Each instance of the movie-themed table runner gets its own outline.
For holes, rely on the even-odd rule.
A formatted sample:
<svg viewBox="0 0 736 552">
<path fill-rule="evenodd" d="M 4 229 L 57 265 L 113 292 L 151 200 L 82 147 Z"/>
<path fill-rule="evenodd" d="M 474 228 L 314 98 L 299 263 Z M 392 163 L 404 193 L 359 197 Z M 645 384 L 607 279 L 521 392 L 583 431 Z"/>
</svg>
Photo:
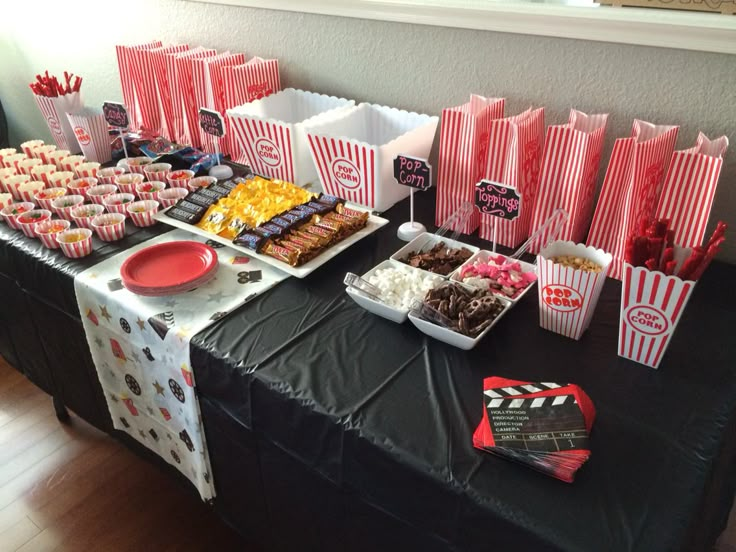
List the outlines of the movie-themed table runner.
<svg viewBox="0 0 736 552">
<path fill-rule="evenodd" d="M 143 243 L 80 273 L 75 279 L 75 291 L 91 353 L 115 428 L 124 431 L 177 468 L 197 487 L 203 500 L 212 499 L 215 493 L 190 358 L 189 342 L 193 336 L 231 311 L 289 276 L 254 259 L 242 256 L 221 244 L 209 242 L 218 254 L 219 268 L 215 278 L 195 290 L 182 294 L 164 297 L 146 297 L 133 294 L 123 287 L 120 277 L 121 264 L 133 253 L 151 245 L 177 240 L 206 241 L 183 230 L 175 230 Z"/>
</svg>

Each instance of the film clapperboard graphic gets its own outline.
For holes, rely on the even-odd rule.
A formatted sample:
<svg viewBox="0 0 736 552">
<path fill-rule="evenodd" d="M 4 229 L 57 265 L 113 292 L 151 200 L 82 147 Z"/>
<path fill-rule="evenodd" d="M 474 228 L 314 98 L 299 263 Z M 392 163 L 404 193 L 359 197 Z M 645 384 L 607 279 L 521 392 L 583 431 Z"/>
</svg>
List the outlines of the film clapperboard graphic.
<svg viewBox="0 0 736 552">
<path fill-rule="evenodd" d="M 595 409 L 591 400 L 578 385 L 552 382 L 527 382 L 494 377 L 484 379 L 484 399 L 483 419 L 473 434 L 473 444 L 477 448 L 519 463 L 566 482 L 572 482 L 577 471 L 590 457 L 589 435 L 595 416 Z"/>
</svg>

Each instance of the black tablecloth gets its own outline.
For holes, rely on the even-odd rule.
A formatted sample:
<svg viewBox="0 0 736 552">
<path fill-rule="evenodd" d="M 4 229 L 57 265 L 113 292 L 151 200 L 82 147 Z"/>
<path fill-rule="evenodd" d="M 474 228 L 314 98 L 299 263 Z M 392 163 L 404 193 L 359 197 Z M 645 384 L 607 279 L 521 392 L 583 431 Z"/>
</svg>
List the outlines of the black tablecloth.
<svg viewBox="0 0 736 552">
<path fill-rule="evenodd" d="M 218 495 L 216 506 L 226 519 L 274 549 L 345 550 L 405 549 L 410 550 L 491 550 L 503 545 L 516 550 L 705 550 L 723 527 L 734 492 L 736 444 L 736 345 L 731 337 L 736 317 L 736 299 L 724 291 L 736 275 L 736 267 L 715 263 L 698 285 L 659 371 L 616 357 L 620 283 L 608 280 L 589 331 L 579 343 L 539 329 L 536 293 L 526 296 L 474 351 L 464 352 L 425 337 L 409 324 L 397 325 L 365 312 L 346 296 L 341 281 L 346 271 L 363 273 L 401 246 L 394 233 L 409 211 L 404 203 L 386 213 L 392 224 L 362 241 L 303 280 L 291 278 L 193 338 L 192 355 Z M 0 274 L 17 302 L 34 303 L 27 329 L 19 305 L 3 310 L 0 338 L 1 354 L 36 358 L 38 372 L 51 365 L 56 387 L 66 381 L 65 399 L 83 410 L 94 369 L 77 367 L 80 358 L 88 359 L 73 291 L 73 275 L 106 256 L 152 235 L 137 231 L 119 245 L 98 250 L 86 261 L 70 261 L 1 226 Z M 490 374 L 530 380 L 577 382 L 591 396 L 599 413 L 592 434 L 592 457 L 571 486 L 473 449 L 470 437 L 482 413 L 482 379 Z M 426 223 L 432 221 L 432 193 L 417 196 L 418 219 Z"/>
</svg>

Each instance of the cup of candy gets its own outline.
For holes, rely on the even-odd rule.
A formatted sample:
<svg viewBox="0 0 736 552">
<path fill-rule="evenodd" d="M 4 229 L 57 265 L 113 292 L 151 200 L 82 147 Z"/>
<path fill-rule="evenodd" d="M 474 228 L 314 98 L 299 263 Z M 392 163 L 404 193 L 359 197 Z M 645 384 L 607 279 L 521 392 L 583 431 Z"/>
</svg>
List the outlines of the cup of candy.
<svg viewBox="0 0 736 552">
<path fill-rule="evenodd" d="M 166 176 L 171 170 L 172 166 L 167 163 L 153 163 L 144 167 L 143 170 L 144 174 L 149 181 L 166 181 Z"/>
<path fill-rule="evenodd" d="M 10 193 L 6 186 L 5 181 L 11 177 L 17 175 L 17 170 L 13 167 L 4 167 L 0 169 L 0 192 L 6 193 Z"/>
<path fill-rule="evenodd" d="M 52 187 L 62 187 L 66 188 L 73 179 L 74 181 L 74 173 L 70 171 L 58 171 L 48 175 L 48 181 L 47 186 Z"/>
<path fill-rule="evenodd" d="M 144 175 L 136 173 L 121 174 L 115 178 L 114 182 L 120 192 L 130 194 L 135 194 L 136 186 L 144 181 Z"/>
<path fill-rule="evenodd" d="M 481 250 L 475 254 L 452 275 L 451 279 L 475 287 L 488 290 L 515 303 L 521 299 L 533 286 L 537 279 L 535 265 L 484 250 Z"/>
<path fill-rule="evenodd" d="M 71 181 L 68 186 L 69 191 L 75 194 L 81 195 L 86 198 L 88 190 L 93 187 L 97 185 L 98 182 L 96 178 L 92 177 L 83 177 Z"/>
<path fill-rule="evenodd" d="M 173 207 L 177 202 L 187 196 L 189 192 L 187 188 L 173 187 L 168 189 L 162 190 L 158 195 L 158 200 L 161 204 L 163 208 Z"/>
<path fill-rule="evenodd" d="M 2 148 L 4 149 L 0 149 L 0 167 L 6 167 L 4 159 L 9 156 L 17 154 L 17 150 L 14 148 Z"/>
<path fill-rule="evenodd" d="M 21 173 L 20 168 L 19 170 L 18 164 L 27 158 L 24 153 L 18 153 L 14 154 L 6 155 L 3 159 L 4 167 L 11 167 L 15 169 L 19 173 Z"/>
<path fill-rule="evenodd" d="M 167 181 L 170 187 L 175 188 L 186 188 L 190 180 L 194 177 L 195 173 L 190 170 L 176 170 L 168 173 L 167 177 Z"/>
<path fill-rule="evenodd" d="M 158 200 L 159 193 L 165 189 L 166 185 L 164 182 L 158 181 L 150 181 L 141 183 L 136 186 L 136 193 L 141 200 Z"/>
<path fill-rule="evenodd" d="M 105 208 L 103 205 L 95 204 L 91 204 L 89 205 L 81 205 L 74 208 L 71 212 L 72 219 L 79 228 L 91 228 L 91 223 L 93 218 L 105 212 Z"/>
<path fill-rule="evenodd" d="M 44 142 L 41 140 L 30 140 L 21 144 L 20 146 L 22 150 L 27 157 L 35 157 L 34 152 L 35 149 L 44 146 Z"/>
<path fill-rule="evenodd" d="M 17 188 L 17 191 L 20 197 L 20 200 L 29 202 L 33 201 L 36 194 L 45 188 L 44 183 L 39 181 L 29 181 L 20 184 Z"/>
<path fill-rule="evenodd" d="M 42 153 L 41 158 L 44 163 L 55 164 L 57 168 L 60 172 L 65 170 L 62 165 L 62 161 L 66 158 L 70 156 L 70 150 L 57 149 L 46 154 Z"/>
<path fill-rule="evenodd" d="M 68 155 L 68 156 L 60 160 L 61 170 L 70 172 L 75 173 L 76 167 L 80 165 L 85 162 L 85 158 L 81 155 Z"/>
<path fill-rule="evenodd" d="M 157 222 L 155 218 L 159 205 L 158 201 L 152 200 L 144 200 L 131 203 L 127 207 L 127 211 L 135 225 L 139 227 L 146 227 L 151 226 Z"/>
<path fill-rule="evenodd" d="M 38 158 L 27 158 L 20 161 L 17 165 L 18 171 L 22 174 L 31 175 L 31 170 L 35 167 L 44 163 Z"/>
<path fill-rule="evenodd" d="M 67 194 L 67 189 L 62 187 L 54 187 L 43 189 L 36 193 L 34 197 L 34 202 L 43 208 L 54 212 L 53 205 L 52 206 L 53 200 L 63 196 Z"/>
<path fill-rule="evenodd" d="M 19 229 L 17 221 L 18 216 L 34 209 L 35 205 L 30 202 L 22 202 L 20 203 L 14 203 L 7 206 L 0 210 L 0 216 L 11 229 Z"/>
<path fill-rule="evenodd" d="M 68 221 L 72 221 L 71 212 L 74 208 L 84 203 L 84 197 L 80 195 L 65 195 L 53 200 L 51 204 L 52 208 L 51 210 L 57 214 L 61 218 Z"/>
<path fill-rule="evenodd" d="M 115 184 L 115 178 L 123 174 L 127 171 L 122 167 L 108 167 L 106 168 L 102 168 L 97 171 L 97 178 L 101 184 Z"/>
<path fill-rule="evenodd" d="M 0 209 L 4 208 L 12 204 L 13 202 L 11 194 L 5 193 L 0 193 Z"/>
<path fill-rule="evenodd" d="M 193 192 L 200 188 L 209 186 L 217 182 L 216 178 L 208 176 L 204 176 L 198 177 L 192 179 L 187 183 L 187 187 L 189 191 Z"/>
<path fill-rule="evenodd" d="M 108 242 L 115 241 L 121 239 L 125 236 L 125 215 L 118 213 L 108 213 L 99 215 L 92 219 L 91 225 L 100 240 Z"/>
<path fill-rule="evenodd" d="M 117 193 L 118 189 L 114 184 L 102 184 L 89 188 L 87 192 L 87 197 L 91 202 L 95 204 L 102 205 L 104 198 L 112 194 Z"/>
<path fill-rule="evenodd" d="M 86 162 L 80 164 L 76 166 L 75 171 L 78 178 L 96 178 L 97 173 L 101 165 L 100 163 L 96 162 Z"/>
<path fill-rule="evenodd" d="M 130 172 L 137 174 L 144 175 L 144 168 L 152 163 L 151 159 L 142 155 L 141 157 L 136 157 L 128 158 L 127 163 L 128 168 Z"/>
<path fill-rule="evenodd" d="M 49 180 L 49 176 L 57 171 L 57 167 L 53 164 L 39 164 L 31 169 L 31 178 L 37 181 L 42 181 L 47 187 L 51 187 Z"/>
<path fill-rule="evenodd" d="M 52 152 L 57 151 L 57 145 L 44 145 L 34 149 L 34 156 L 42 160 L 43 164 L 53 164 L 55 167 L 55 164 L 49 160 L 49 156 Z M 65 154 L 69 156 L 69 153 Z"/>
<path fill-rule="evenodd" d="M 5 188 L 6 192 L 11 194 L 16 201 L 22 201 L 20 192 L 19 187 L 23 184 L 31 181 L 31 177 L 29 175 L 21 174 L 16 175 L 7 177 L 4 181 L 5 183 Z"/>
<path fill-rule="evenodd" d="M 89 255 L 92 251 L 92 231 L 85 228 L 77 228 L 63 231 L 56 234 L 56 239 L 66 257 L 70 258 L 81 258 Z"/>
<path fill-rule="evenodd" d="M 71 222 L 64 220 L 47 220 L 36 224 L 36 228 L 35 228 L 37 236 L 44 246 L 50 249 L 58 249 L 59 245 L 57 238 L 58 234 L 69 229 Z"/>
<path fill-rule="evenodd" d="M 43 209 L 36 209 L 20 214 L 16 220 L 18 227 L 27 237 L 32 238 L 37 237 L 35 228 L 37 223 L 43 222 L 51 219 L 52 214 L 50 211 Z"/>
<path fill-rule="evenodd" d="M 135 201 L 135 195 L 128 193 L 118 193 L 106 196 L 103 200 L 103 204 L 108 211 L 112 213 L 118 213 L 127 216 L 127 206 Z"/>
</svg>

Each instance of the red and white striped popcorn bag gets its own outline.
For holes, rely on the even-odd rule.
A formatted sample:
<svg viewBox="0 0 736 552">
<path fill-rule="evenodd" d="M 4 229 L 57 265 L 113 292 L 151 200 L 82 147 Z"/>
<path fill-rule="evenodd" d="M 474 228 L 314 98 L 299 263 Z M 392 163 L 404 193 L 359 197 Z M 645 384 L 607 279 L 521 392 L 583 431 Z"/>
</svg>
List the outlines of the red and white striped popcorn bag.
<svg viewBox="0 0 736 552">
<path fill-rule="evenodd" d="M 186 123 L 184 116 L 183 102 L 184 93 L 179 83 L 180 77 L 180 61 L 186 59 L 193 59 L 215 55 L 217 50 L 198 47 L 178 53 L 172 53 L 160 54 L 163 58 L 166 68 L 166 77 L 169 85 L 170 103 L 168 107 L 163 107 L 165 129 L 167 133 L 166 136 L 173 141 L 179 141 L 179 138 L 184 135 Z M 154 59 L 159 59 L 155 53 Z"/>
<path fill-rule="evenodd" d="M 112 157 L 111 148 L 111 142 L 107 123 L 102 112 L 90 109 L 75 113 L 67 113 L 68 118 L 84 156 L 90 162 L 106 163 L 110 161 Z"/>
<path fill-rule="evenodd" d="M 134 225 L 141 227 L 146 227 L 154 225 L 157 222 L 155 218 L 159 208 L 159 202 L 155 200 L 142 200 L 129 205 L 128 209 L 128 213 Z"/>
<path fill-rule="evenodd" d="M 648 221 L 654 214 L 662 188 L 662 182 L 676 142 L 679 126 L 660 125 L 634 120 L 631 137 L 616 140 L 605 176 L 586 243 L 612 253 L 613 259 L 610 276 L 619 280 L 622 276 L 626 241 L 631 234 L 638 229 L 642 221 Z"/>
<path fill-rule="evenodd" d="M 468 103 L 456 107 L 443 109 L 441 117 L 440 139 L 438 159 L 437 186 L 435 224 L 440 227 L 466 202 L 474 202 L 475 194 L 475 186 L 484 174 L 488 151 L 488 141 L 491 120 L 503 117 L 505 100 L 501 98 L 487 98 L 472 94 Z M 472 216 L 468 218 L 463 228 L 451 228 L 457 231 L 468 234 L 475 231 L 480 223 L 480 214 L 475 210 Z"/>
<path fill-rule="evenodd" d="M 557 208 L 563 209 L 570 215 L 567 221 L 559 230 L 558 239 L 578 243 L 583 242 L 592 213 L 592 200 L 594 195 L 604 141 L 608 114 L 589 115 L 573 109 L 570 113 L 569 122 L 565 124 L 548 126 L 540 171 L 539 186 L 530 229 L 530 235 L 538 230 Z M 537 253 L 550 238 L 551 227 L 530 244 L 530 252 Z"/>
<path fill-rule="evenodd" d="M 540 325 L 543 328 L 576 340 L 580 339 L 589 326 L 606 279 L 612 256 L 602 250 L 568 241 L 556 241 L 543 249 L 537 256 L 537 267 Z M 603 268 L 600 272 L 585 271 L 553 262 L 552 258 L 561 255 L 572 255 L 590 260 Z"/>
<path fill-rule="evenodd" d="M 141 51 L 142 56 L 146 59 L 146 71 L 150 72 L 155 82 L 157 114 L 155 128 L 151 128 L 157 135 L 169 137 L 169 130 L 172 123 L 172 111 L 171 84 L 168 74 L 166 60 L 167 56 L 178 54 L 190 50 L 187 44 L 176 45 L 164 46 L 148 49 Z"/>
<path fill-rule="evenodd" d="M 658 368 L 695 286 L 695 281 L 685 280 L 673 275 L 666 275 L 659 271 L 651 271 L 644 267 L 634 267 L 628 263 L 624 263 L 619 332 L 618 355 L 653 368 Z M 675 257 L 680 263 L 689 255 L 690 249 L 675 247 Z"/>
<path fill-rule="evenodd" d="M 728 138 L 724 136 L 711 141 L 701 131 L 693 148 L 673 153 L 656 213 L 654 218 L 670 220 L 670 228 L 675 231 L 674 242 L 685 247 L 695 247 L 701 244 L 705 236 L 706 228 L 723 164 L 723 157 L 728 147 Z"/>
<path fill-rule="evenodd" d="M 159 39 L 148 43 L 130 46 L 116 45 L 116 51 L 124 103 L 127 108 L 131 130 L 140 130 L 143 115 L 141 103 L 148 105 L 144 97 L 148 92 L 142 80 L 142 76 L 136 51 L 143 50 L 148 50 L 161 47 L 162 43 Z"/>
<path fill-rule="evenodd" d="M 514 188 L 521 199 L 521 213 L 515 220 L 504 220 L 481 214 L 480 237 L 498 244 L 513 248 L 529 237 L 535 202 L 537 195 L 539 180 L 539 170 L 544 142 L 544 107 L 533 110 L 531 108 L 520 114 L 502 119 L 495 119 L 490 122 L 488 153 L 484 178 Z"/>
<path fill-rule="evenodd" d="M 213 49 L 194 49 L 177 54 L 174 59 L 175 69 L 175 78 L 173 86 L 174 106 L 174 122 L 177 134 L 176 141 L 182 144 L 189 144 L 195 147 L 199 147 L 199 121 L 194 86 L 193 64 L 194 60 L 217 56 L 217 51 Z"/>
<path fill-rule="evenodd" d="M 197 107 L 202 107 L 218 111 L 224 116 L 225 111 L 220 109 L 224 104 L 224 97 L 223 84 L 219 80 L 220 72 L 215 68 L 221 68 L 225 66 L 236 66 L 245 62 L 245 54 L 239 53 L 234 54 L 226 52 L 216 56 L 192 60 L 192 74 L 194 86 L 194 95 Z M 218 141 L 218 145 L 223 153 L 230 153 L 225 139 L 220 139 L 206 132 L 197 124 L 199 145 L 202 150 L 209 153 L 215 153 L 215 142 Z"/>
<path fill-rule="evenodd" d="M 59 149 L 69 150 L 72 154 L 80 151 L 80 147 L 77 141 L 76 136 L 65 114 L 68 112 L 74 113 L 80 111 L 83 107 L 83 103 L 81 92 L 74 92 L 63 96 L 51 97 L 33 95 L 56 144 Z"/>
<path fill-rule="evenodd" d="M 118 213 L 107 213 L 95 217 L 92 222 L 92 227 L 100 240 L 108 242 L 116 241 L 122 239 L 125 235 L 126 226 L 125 225 L 125 215 Z"/>
</svg>

